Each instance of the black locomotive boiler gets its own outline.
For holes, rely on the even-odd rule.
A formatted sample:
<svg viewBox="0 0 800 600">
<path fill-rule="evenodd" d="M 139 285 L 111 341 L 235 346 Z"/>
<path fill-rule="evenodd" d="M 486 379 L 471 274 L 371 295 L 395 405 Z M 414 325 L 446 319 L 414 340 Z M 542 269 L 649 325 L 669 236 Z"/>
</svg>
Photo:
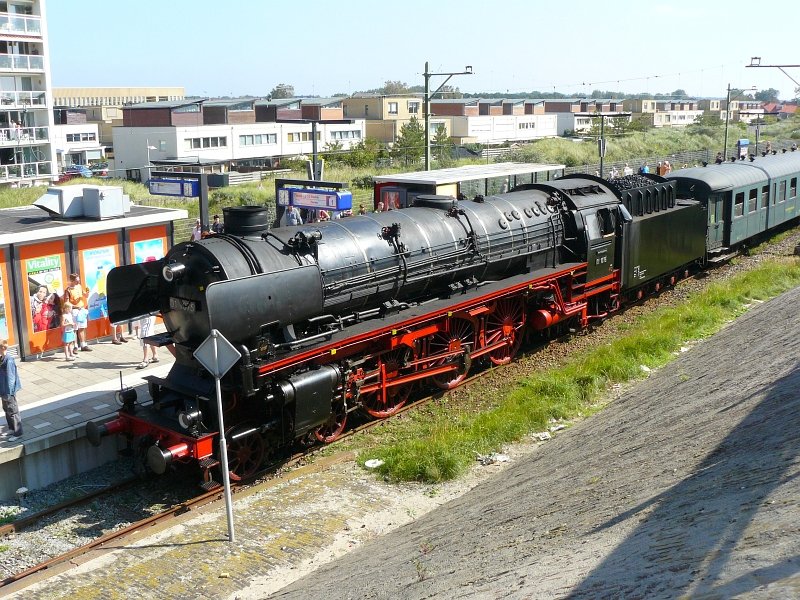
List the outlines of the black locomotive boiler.
<svg viewBox="0 0 800 600">
<path fill-rule="evenodd" d="M 238 479 L 255 471 L 268 455 L 299 440 L 331 442 L 343 432 L 348 414 L 357 409 L 379 419 L 398 412 L 416 385 L 449 389 L 459 384 L 477 361 L 503 365 L 515 356 L 526 334 L 551 335 L 605 317 L 630 300 L 675 281 L 707 258 L 708 204 L 677 194 L 678 182 L 655 176 L 635 176 L 609 181 L 583 174 L 519 187 L 506 194 L 459 201 L 450 197 L 420 196 L 410 208 L 307 225 L 268 229 L 263 208 L 243 207 L 225 210 L 226 233 L 174 246 L 162 260 L 114 268 L 108 276 L 108 299 L 111 321 L 120 322 L 148 313 L 161 313 L 167 332 L 154 341 L 171 346 L 177 360 L 166 377 L 146 377 L 152 403 L 138 402 L 131 392 L 121 394 L 121 410 L 112 422 L 87 424 L 87 436 L 93 444 L 110 434 L 122 434 L 155 473 L 164 473 L 172 464 L 194 462 L 201 467 L 210 486 L 217 463 L 219 437 L 213 380 L 192 354 L 214 328 L 238 348 L 243 358 L 223 378 L 223 401 L 231 476 Z"/>
</svg>

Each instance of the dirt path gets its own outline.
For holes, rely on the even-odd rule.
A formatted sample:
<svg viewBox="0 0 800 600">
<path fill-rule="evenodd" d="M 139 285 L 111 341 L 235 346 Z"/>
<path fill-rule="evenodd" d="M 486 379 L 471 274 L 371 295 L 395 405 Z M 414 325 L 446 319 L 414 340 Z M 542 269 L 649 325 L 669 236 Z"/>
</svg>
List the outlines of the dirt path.
<svg viewBox="0 0 800 600">
<path fill-rule="evenodd" d="M 701 343 L 631 389 L 605 409 L 513 463 L 501 473 L 428 514 L 316 570 L 276 593 L 275 598 L 726 598 L 800 598 L 800 369 L 799 289 L 753 309 L 715 337 Z M 250 597 L 246 591 L 233 597 Z"/>
</svg>

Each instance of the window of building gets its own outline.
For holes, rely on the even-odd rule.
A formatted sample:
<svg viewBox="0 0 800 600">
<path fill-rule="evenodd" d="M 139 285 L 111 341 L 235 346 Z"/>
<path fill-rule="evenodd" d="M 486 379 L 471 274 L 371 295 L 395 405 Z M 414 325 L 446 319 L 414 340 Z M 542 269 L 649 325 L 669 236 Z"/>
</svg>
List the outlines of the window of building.
<svg viewBox="0 0 800 600">
<path fill-rule="evenodd" d="M 394 115 L 398 114 L 398 103 L 396 102 L 389 102 L 388 105 L 388 114 L 392 115 L 393 113 Z"/>
<path fill-rule="evenodd" d="M 77 133 L 67 134 L 66 137 L 67 142 L 72 142 L 74 143 L 79 142 L 83 142 L 96 141 L 96 135 L 93 131 L 88 133 Z"/>
<path fill-rule="evenodd" d="M 751 213 L 757 211 L 757 207 L 758 189 L 752 189 L 749 191 L 748 206 L 748 212 Z"/>
<path fill-rule="evenodd" d="M 188 149 L 213 148 L 220 147 L 227 147 L 227 136 L 217 136 L 215 137 L 191 138 L 185 138 L 185 148 Z"/>
<path fill-rule="evenodd" d="M 416 101 L 409 101 L 408 104 L 408 112 L 411 114 L 418 114 L 419 112 L 420 106 L 420 102 Z"/>
<path fill-rule="evenodd" d="M 744 192 L 740 192 L 736 194 L 735 198 L 734 213 L 734 217 L 741 217 L 744 213 Z"/>
<path fill-rule="evenodd" d="M 173 112 L 178 113 L 195 113 L 200 112 L 200 104 L 191 104 L 189 105 L 173 108 Z"/>
<path fill-rule="evenodd" d="M 301 141 L 300 132 L 289 132 L 287 135 L 287 141 L 290 142 L 299 142 Z"/>
<path fill-rule="evenodd" d="M 348 131 L 331 131 L 331 140 L 357 139 L 361 139 L 361 134 L 360 130 L 352 130 Z"/>
<path fill-rule="evenodd" d="M 256 145 L 277 144 L 277 134 L 264 134 L 242 135 L 239 136 L 239 144 L 243 146 Z"/>
</svg>

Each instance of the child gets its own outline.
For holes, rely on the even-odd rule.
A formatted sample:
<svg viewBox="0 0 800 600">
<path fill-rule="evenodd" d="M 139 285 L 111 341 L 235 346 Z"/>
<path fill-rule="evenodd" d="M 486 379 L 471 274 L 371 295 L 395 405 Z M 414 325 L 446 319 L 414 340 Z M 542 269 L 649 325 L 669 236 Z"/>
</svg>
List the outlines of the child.
<svg viewBox="0 0 800 600">
<path fill-rule="evenodd" d="M 72 304 L 69 302 L 64 302 L 62 309 L 62 313 L 61 324 L 63 328 L 62 340 L 65 344 L 64 348 L 66 361 L 74 361 L 76 358 L 75 343 L 76 339 L 75 324 L 72 314 Z"/>
</svg>

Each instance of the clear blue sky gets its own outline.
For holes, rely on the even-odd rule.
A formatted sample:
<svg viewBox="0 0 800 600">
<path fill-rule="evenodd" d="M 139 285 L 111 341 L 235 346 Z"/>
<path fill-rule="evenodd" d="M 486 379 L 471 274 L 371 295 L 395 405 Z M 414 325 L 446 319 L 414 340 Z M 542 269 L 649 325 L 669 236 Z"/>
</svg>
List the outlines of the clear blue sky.
<svg viewBox="0 0 800 600">
<path fill-rule="evenodd" d="M 602 2 L 539 2 L 535 0 L 405 0 L 385 3 L 379 0 L 299 1 L 235 0 L 47 0 L 52 78 L 55 86 L 183 86 L 188 96 L 267 95 L 279 82 L 293 85 L 297 95 L 329 95 L 381 87 L 387 79 L 422 86 L 425 61 L 429 61 L 432 72 L 462 71 L 465 65 L 472 65 L 475 75 L 454 77 L 450 83 L 465 92 L 554 90 L 574 96 L 590 94 L 593 89 L 656 93 L 684 89 L 691 97 L 725 96 L 727 86 L 779 89 L 782 100 L 794 97 L 795 83 L 778 69 L 746 68 L 751 56 L 762 56 L 762 64 L 800 64 L 797 28 L 800 17 L 800 4 L 783 2 L 773 5 L 741 0 L 615 1 L 601 11 Z M 800 82 L 800 67 L 786 70 Z M 432 89 L 445 78 L 432 77 Z"/>
</svg>

